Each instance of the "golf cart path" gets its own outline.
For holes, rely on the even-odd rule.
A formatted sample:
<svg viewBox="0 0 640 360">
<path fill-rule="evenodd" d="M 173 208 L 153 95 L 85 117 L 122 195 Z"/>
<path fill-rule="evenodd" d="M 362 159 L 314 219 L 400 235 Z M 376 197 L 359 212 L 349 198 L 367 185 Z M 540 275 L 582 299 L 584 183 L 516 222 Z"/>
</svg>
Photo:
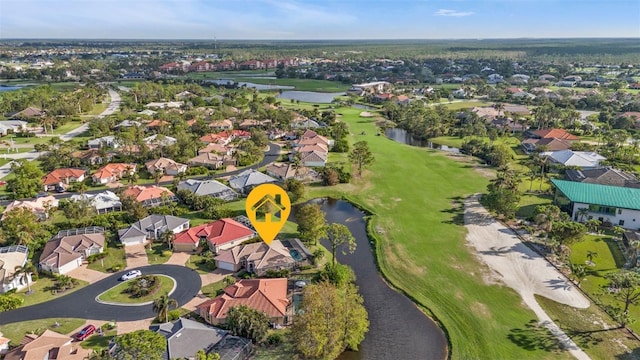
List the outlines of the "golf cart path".
<svg viewBox="0 0 640 360">
<path fill-rule="evenodd" d="M 565 277 L 541 256 L 523 244 L 511 230 L 495 220 L 483 206 L 478 202 L 479 196 L 475 195 L 465 200 L 465 211 L 464 216 L 465 226 L 468 231 L 467 240 L 475 249 L 480 260 L 488 265 L 492 272 L 492 280 L 501 282 L 510 287 L 520 294 L 527 306 L 533 310 L 542 325 L 551 331 L 568 351 L 577 359 L 586 360 L 591 358 L 573 342 L 552 320 L 549 316 L 536 301 L 534 294 L 538 294 L 557 302 L 578 308 L 589 308 L 590 302 Z"/>
</svg>

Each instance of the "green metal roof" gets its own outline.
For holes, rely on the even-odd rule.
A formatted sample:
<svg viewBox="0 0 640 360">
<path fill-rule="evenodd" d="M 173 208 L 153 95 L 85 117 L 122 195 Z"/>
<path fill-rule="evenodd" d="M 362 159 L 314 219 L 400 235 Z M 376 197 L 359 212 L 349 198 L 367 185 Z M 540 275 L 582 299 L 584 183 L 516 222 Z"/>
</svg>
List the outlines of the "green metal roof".
<svg viewBox="0 0 640 360">
<path fill-rule="evenodd" d="M 552 182 L 570 201 L 588 204 L 593 204 L 628 209 L 640 210 L 640 189 L 587 183 L 569 181 L 552 179 Z"/>
</svg>

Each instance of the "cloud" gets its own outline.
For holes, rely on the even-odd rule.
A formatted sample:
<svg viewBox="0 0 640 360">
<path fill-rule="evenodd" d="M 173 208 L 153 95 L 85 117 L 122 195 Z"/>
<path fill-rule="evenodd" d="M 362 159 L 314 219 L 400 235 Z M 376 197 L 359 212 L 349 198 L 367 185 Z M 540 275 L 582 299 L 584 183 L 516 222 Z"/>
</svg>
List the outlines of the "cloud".
<svg viewBox="0 0 640 360">
<path fill-rule="evenodd" d="M 454 10 L 444 9 L 440 9 L 433 14 L 436 16 L 440 16 L 457 17 L 461 17 L 470 16 L 474 14 L 474 12 L 463 12 Z"/>
</svg>

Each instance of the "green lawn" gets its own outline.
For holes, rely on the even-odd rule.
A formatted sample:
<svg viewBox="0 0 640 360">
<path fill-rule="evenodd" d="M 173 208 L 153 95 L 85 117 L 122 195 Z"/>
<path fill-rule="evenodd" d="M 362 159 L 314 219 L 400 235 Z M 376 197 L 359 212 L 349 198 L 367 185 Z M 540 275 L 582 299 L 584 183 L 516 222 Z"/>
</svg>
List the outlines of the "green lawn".
<svg viewBox="0 0 640 360">
<path fill-rule="evenodd" d="M 109 344 L 110 340 L 116 336 L 116 330 L 109 330 L 101 334 L 95 334 L 89 337 L 80 343 L 80 346 L 85 349 L 93 349 L 96 353 L 100 353 L 103 349 L 107 349 Z"/>
<path fill-rule="evenodd" d="M 187 261 L 186 266 L 197 271 L 200 274 L 206 274 L 214 270 L 215 270 L 215 265 L 213 261 L 206 262 L 207 260 L 212 259 L 212 255 L 205 256 L 198 254 L 192 254 Z"/>
<path fill-rule="evenodd" d="M 85 114 L 88 115 L 98 115 L 102 113 L 102 112 L 106 110 L 109 104 L 110 103 L 106 102 L 104 103 L 97 103 L 90 111 Z"/>
<path fill-rule="evenodd" d="M 273 346 L 266 345 L 258 346 L 254 347 L 255 352 L 251 359 L 256 360 L 289 360 L 295 358 L 296 354 L 293 343 L 290 341 L 291 337 L 287 328 L 282 330 L 270 330 L 270 333 L 278 332 L 282 335 L 283 343 Z"/>
<path fill-rule="evenodd" d="M 54 128 L 54 134 L 61 135 L 73 130 L 83 125 L 84 124 L 80 121 L 70 121 L 57 128 Z"/>
<path fill-rule="evenodd" d="M 86 321 L 84 319 L 70 318 L 49 318 L 47 319 L 43 319 L 0 325 L 0 331 L 3 335 L 5 337 L 11 340 L 11 345 L 18 346 L 26 334 L 34 332 L 39 333 L 47 329 L 63 334 L 67 334 L 83 325 Z M 60 326 L 55 326 L 57 322 Z"/>
<path fill-rule="evenodd" d="M 128 280 L 106 291 L 98 296 L 98 299 L 103 301 L 110 302 L 132 304 L 150 302 L 162 295 L 171 291 L 175 284 L 175 281 L 169 277 L 162 275 L 154 275 L 157 276 L 160 282 L 160 288 L 152 294 L 146 296 L 133 298 L 127 293 L 125 292 L 131 282 L 136 281 L 136 279 Z"/>
<path fill-rule="evenodd" d="M 54 294 L 53 291 L 55 288 L 55 280 L 51 277 L 40 275 L 39 279 L 31 284 L 32 293 L 27 294 L 28 288 L 16 293 L 16 296 L 22 297 L 24 301 L 22 306 L 28 306 L 37 304 L 51 300 L 63 296 L 80 289 L 88 285 L 88 282 L 77 280 L 77 284 L 74 288 Z"/>
<path fill-rule="evenodd" d="M 105 272 L 109 272 L 111 268 L 119 264 L 122 270 L 126 265 L 125 255 L 125 251 L 123 247 L 108 247 L 104 250 L 109 254 L 104 259 L 96 261 L 88 265 L 89 269 Z"/>
<path fill-rule="evenodd" d="M 621 269 L 625 262 L 624 256 L 612 236 L 601 236 L 589 234 L 585 236 L 583 241 L 571 245 L 571 254 L 570 259 L 572 263 L 585 265 L 588 274 L 581 284 L 581 288 L 595 298 L 598 294 L 603 293 L 603 287 L 607 288 L 608 282 L 604 275 Z M 640 305 L 632 305 L 630 308 L 630 316 L 635 319 L 640 319 Z M 586 266 L 588 250 L 598 254 L 592 259 L 596 266 Z M 614 303 L 613 298 L 605 291 L 600 298 L 603 303 L 608 304 Z M 640 332 L 640 323 L 636 322 L 628 326 L 636 332 Z"/>
<path fill-rule="evenodd" d="M 148 249 L 146 250 L 148 261 L 150 265 L 160 264 L 164 264 L 168 261 L 172 254 L 171 249 L 170 251 L 166 243 L 153 243 L 150 250 Z"/>
<path fill-rule="evenodd" d="M 218 291 L 224 289 L 226 286 L 224 280 L 222 280 L 202 287 L 202 291 L 205 296 L 212 298 L 216 297 L 218 295 Z"/>
<path fill-rule="evenodd" d="M 450 110 L 455 110 L 470 109 L 474 107 L 482 107 L 490 105 L 492 103 L 477 101 L 459 101 L 461 102 L 456 102 L 443 104 L 444 106 Z"/>
<path fill-rule="evenodd" d="M 593 304 L 588 309 L 577 309 L 537 295 L 536 299 L 547 313 L 572 339 L 582 349 L 594 360 L 601 360 L 611 359 L 628 360 L 637 359 L 640 354 L 638 342 L 625 331 L 617 328 L 616 324 L 611 322 L 610 317 Z M 524 342 L 532 345 L 544 347 L 553 342 L 540 331 L 531 326 L 521 329 L 514 329 L 514 336 L 517 335 Z M 604 324 L 610 329 L 606 331 Z"/>
<path fill-rule="evenodd" d="M 552 196 L 543 194 L 525 194 L 521 196 L 520 202 L 515 215 L 519 218 L 527 218 L 533 216 L 536 207 L 540 205 L 547 205 L 551 204 L 552 200 Z M 528 184 L 527 187 L 528 190 Z"/>
<path fill-rule="evenodd" d="M 555 354 L 539 350 L 531 351 L 508 338 L 511 329 L 523 326 L 536 317 L 533 312 L 524 307 L 518 294 L 503 286 L 485 284 L 482 274 L 486 269 L 469 250 L 464 239 L 466 231 L 462 225 L 460 201 L 471 194 L 485 191 L 488 179 L 466 161 L 456 160 L 440 152 L 400 144 L 381 136 L 376 136 L 375 121 L 364 121 L 358 116 L 360 109 L 340 109 L 342 120 L 348 123 L 352 134 L 358 134 L 364 131 L 369 135 L 352 135 L 351 141 L 367 140 L 376 160 L 364 175 L 365 179 L 333 188 L 315 187 L 308 191 L 309 197 L 347 194 L 354 200 L 373 210 L 377 215 L 371 218 L 370 228 L 377 233 L 376 249 L 381 270 L 390 283 L 407 293 L 420 307 L 429 309 L 441 322 L 446 329 L 452 345 L 451 351 L 453 359 L 495 359 L 556 358 Z"/>
</svg>

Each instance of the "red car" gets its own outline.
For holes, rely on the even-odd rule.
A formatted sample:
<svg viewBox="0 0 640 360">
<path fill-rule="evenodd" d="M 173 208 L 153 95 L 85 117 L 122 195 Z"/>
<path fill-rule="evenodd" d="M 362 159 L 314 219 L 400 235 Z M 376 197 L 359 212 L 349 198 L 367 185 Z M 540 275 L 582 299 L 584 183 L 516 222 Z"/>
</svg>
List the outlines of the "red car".
<svg viewBox="0 0 640 360">
<path fill-rule="evenodd" d="M 76 336 L 76 338 L 78 341 L 82 341 L 84 340 L 95 332 L 96 329 L 94 325 L 88 325 L 82 329 Z"/>
</svg>

